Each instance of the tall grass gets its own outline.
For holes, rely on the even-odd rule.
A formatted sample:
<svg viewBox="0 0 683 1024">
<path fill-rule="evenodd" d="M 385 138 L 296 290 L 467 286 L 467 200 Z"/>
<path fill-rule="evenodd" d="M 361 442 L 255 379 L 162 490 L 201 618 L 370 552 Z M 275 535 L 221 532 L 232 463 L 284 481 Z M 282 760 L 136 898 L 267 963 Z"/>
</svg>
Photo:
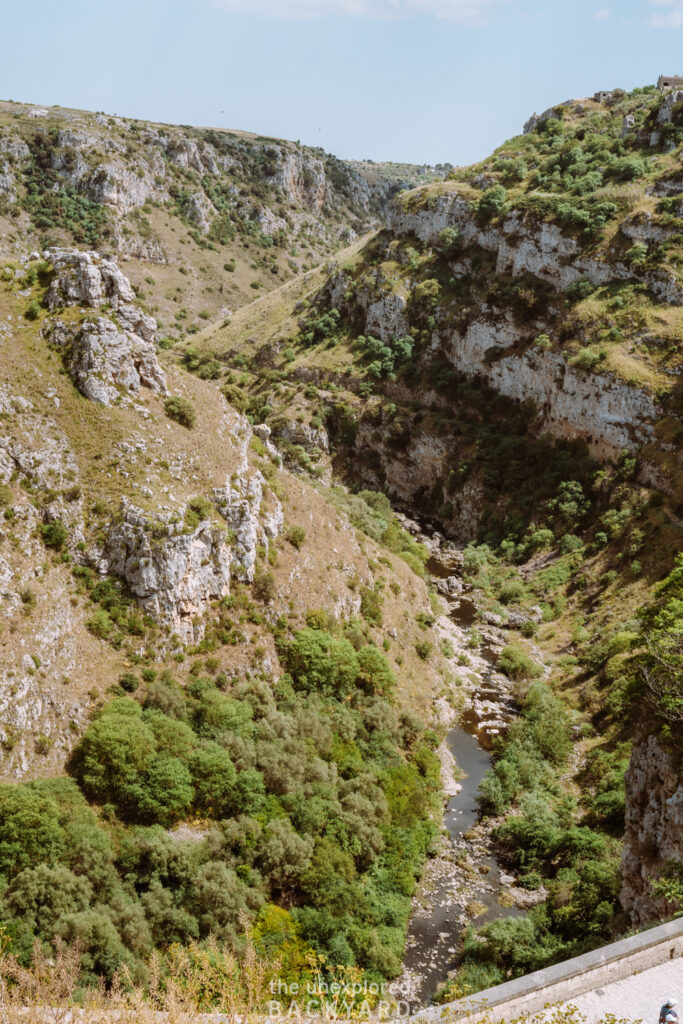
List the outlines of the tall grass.
<svg viewBox="0 0 683 1024">
<path fill-rule="evenodd" d="M 111 986 L 82 987 L 79 949 L 57 943 L 53 955 L 48 955 L 39 942 L 35 944 L 31 965 L 24 968 L 12 954 L 0 954 L 0 1020 L 5 1024 L 90 1024 L 111 1021 L 121 1024 L 192 1024 L 212 1020 L 247 1023 L 263 1019 L 270 996 L 269 982 L 278 972 L 278 962 L 261 959 L 249 939 L 240 958 L 214 944 L 173 947 L 164 955 L 155 953 L 147 964 L 145 982 L 134 981 L 126 970 L 117 974 Z"/>
</svg>

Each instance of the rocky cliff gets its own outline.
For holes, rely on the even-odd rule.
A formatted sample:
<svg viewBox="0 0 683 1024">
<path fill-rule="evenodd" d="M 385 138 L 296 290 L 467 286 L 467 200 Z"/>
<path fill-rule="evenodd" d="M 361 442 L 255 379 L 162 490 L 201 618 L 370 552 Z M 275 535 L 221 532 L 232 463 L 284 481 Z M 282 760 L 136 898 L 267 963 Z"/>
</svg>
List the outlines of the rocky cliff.
<svg viewBox="0 0 683 1024">
<path fill-rule="evenodd" d="M 653 895 L 652 884 L 679 867 L 683 859 L 683 785 L 678 755 L 656 734 L 642 730 L 636 737 L 629 767 L 625 777 L 626 791 L 626 825 L 621 870 L 622 878 L 621 901 L 635 924 L 642 925 L 670 917 L 676 909 L 675 901 Z"/>
</svg>

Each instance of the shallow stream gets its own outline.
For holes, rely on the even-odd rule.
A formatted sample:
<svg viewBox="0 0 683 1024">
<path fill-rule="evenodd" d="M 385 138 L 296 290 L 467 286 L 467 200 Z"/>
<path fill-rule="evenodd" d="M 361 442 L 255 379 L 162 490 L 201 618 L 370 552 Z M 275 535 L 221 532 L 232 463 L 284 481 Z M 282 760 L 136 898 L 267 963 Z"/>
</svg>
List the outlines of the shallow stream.
<svg viewBox="0 0 683 1024">
<path fill-rule="evenodd" d="M 449 798 L 444 810 L 443 823 L 448 834 L 438 855 L 428 861 L 409 925 L 403 975 L 400 981 L 400 997 L 408 1000 L 414 1008 L 429 1002 L 456 966 L 463 933 L 470 922 L 478 926 L 502 916 L 517 916 L 524 912 L 515 907 L 503 906 L 499 899 L 505 888 L 502 883 L 500 867 L 492 851 L 487 829 L 479 823 L 477 796 L 479 786 L 491 764 L 491 755 L 478 741 L 476 718 L 471 709 L 464 712 L 461 723 L 451 728 L 445 741 L 460 770 L 460 793 Z M 480 662 L 478 697 L 494 699 L 498 696 L 495 679 L 495 653 L 484 642 L 479 649 L 485 665 Z M 477 607 L 471 598 L 462 594 L 450 607 L 449 616 L 458 627 L 468 631 L 477 622 Z M 448 575 L 434 559 L 427 566 L 436 578 Z"/>
<path fill-rule="evenodd" d="M 478 809 L 476 798 L 478 787 L 490 765 L 490 755 L 464 727 L 456 726 L 447 735 L 447 745 L 464 775 L 461 781 L 462 789 L 458 795 L 450 798 L 444 811 L 444 824 L 449 836 L 442 854 L 429 863 L 422 887 L 422 905 L 415 909 L 410 923 L 404 964 L 406 996 L 413 1005 L 428 1003 L 457 964 L 457 953 L 463 932 L 471 919 L 471 912 L 477 903 L 476 926 L 502 916 L 517 915 L 522 911 L 503 907 L 498 898 L 501 891 L 500 868 L 483 835 L 477 835 Z"/>
</svg>

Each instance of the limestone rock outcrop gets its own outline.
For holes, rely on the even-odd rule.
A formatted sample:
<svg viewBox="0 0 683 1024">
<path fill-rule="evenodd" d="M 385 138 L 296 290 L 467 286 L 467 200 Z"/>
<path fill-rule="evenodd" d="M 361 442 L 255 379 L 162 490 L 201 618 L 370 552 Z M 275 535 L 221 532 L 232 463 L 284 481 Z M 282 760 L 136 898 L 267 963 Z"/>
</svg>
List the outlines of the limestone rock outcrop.
<svg viewBox="0 0 683 1024">
<path fill-rule="evenodd" d="M 327 430 L 323 427 L 315 427 L 308 424 L 291 420 L 284 422 L 277 422 L 273 427 L 274 436 L 291 444 L 301 447 L 310 454 L 322 453 L 329 454 L 330 448 L 329 436 Z"/>
<path fill-rule="evenodd" d="M 72 249 L 51 249 L 44 254 L 53 266 L 54 274 L 45 301 L 47 308 L 53 310 L 59 307 L 77 305 L 98 308 L 107 303 L 116 310 L 122 304 L 134 303 L 135 294 L 128 280 L 114 261 L 94 252 L 83 252 Z"/>
<path fill-rule="evenodd" d="M 111 207 L 124 215 L 140 207 L 153 196 L 166 197 L 163 182 L 165 172 L 164 161 L 159 150 L 152 149 L 137 157 L 134 167 L 127 158 L 126 147 L 109 133 L 101 133 L 81 128 L 65 128 L 58 131 L 55 148 L 51 151 L 51 167 L 63 180 L 95 202 Z"/>
<path fill-rule="evenodd" d="M 186 206 L 186 214 L 189 220 L 203 233 L 207 233 L 210 227 L 213 218 L 216 214 L 215 208 L 202 192 L 192 192 L 189 197 Z"/>
<path fill-rule="evenodd" d="M 228 529 L 207 518 L 192 530 L 184 526 L 185 505 L 169 513 L 146 513 L 124 499 L 120 515 L 111 522 L 97 566 L 100 573 L 117 575 L 124 580 L 144 611 L 186 644 L 199 642 L 206 627 L 201 620 L 211 603 L 229 594 L 231 576 L 250 583 L 254 579 L 259 545 L 267 549 L 270 542 L 281 533 L 283 526 L 282 506 L 273 494 L 265 495 L 265 480 L 260 471 L 252 472 L 246 464 L 243 472 L 232 476 L 223 488 L 216 488 L 213 494 L 214 502 Z"/>
<path fill-rule="evenodd" d="M 508 307 L 479 302 L 462 322 L 457 318 L 436 318 L 425 357 L 441 358 L 460 374 L 483 381 L 495 391 L 520 402 L 533 401 L 538 409 L 538 427 L 556 437 L 584 439 L 596 458 L 616 458 L 624 449 L 633 451 L 652 441 L 660 412 L 656 398 L 646 388 L 626 382 L 610 372 L 588 372 L 567 360 L 562 352 L 530 343 L 548 328 L 542 316 L 522 323 Z M 558 296 L 574 282 L 585 279 L 597 285 L 633 277 L 633 269 L 617 261 L 607 262 L 584 254 L 577 241 L 551 222 L 537 223 L 513 212 L 497 226 L 480 226 L 466 198 L 453 189 L 431 198 L 426 207 L 416 208 L 412 202 L 399 200 L 391 206 L 388 223 L 393 238 L 415 237 L 438 249 L 440 232 L 449 227 L 456 230 L 462 242 L 461 250 L 449 261 L 453 280 L 466 280 L 472 272 L 471 255 L 473 251 L 495 253 L 495 274 L 518 277 L 527 273 L 557 289 Z M 351 316 L 362 319 L 361 331 L 387 343 L 408 333 L 410 292 L 405 281 L 389 288 L 377 268 L 371 269 L 358 286 L 343 269 L 336 272 L 326 286 L 326 302 L 343 310 L 349 290 L 353 290 Z M 667 303 L 683 304 L 683 288 L 665 270 L 643 275 L 649 288 Z M 626 217 L 622 230 L 629 240 L 660 242 L 662 229 L 648 215 Z M 440 454 L 429 445 L 429 461 Z"/>
<path fill-rule="evenodd" d="M 14 477 L 28 484 L 34 494 L 47 493 L 51 500 L 40 504 L 40 513 L 34 513 L 46 523 L 60 521 L 67 529 L 66 547 L 73 552 L 84 539 L 79 465 L 67 440 L 55 420 L 36 411 L 32 402 L 19 395 L 13 394 L 4 386 L 0 387 L 0 483 L 8 484 Z M 25 515 L 26 510 L 18 507 L 13 514 Z"/>
<path fill-rule="evenodd" d="M 29 149 L 21 139 L 14 135 L 9 134 L 0 137 L 0 195 L 6 202 L 13 203 L 17 200 L 15 166 L 29 155 Z"/>
<path fill-rule="evenodd" d="M 267 549 L 270 541 L 281 533 L 283 525 L 283 513 L 279 500 L 272 495 L 273 507 L 269 510 L 264 509 L 264 478 L 260 471 L 251 474 L 245 467 L 245 471 L 230 478 L 224 487 L 215 489 L 213 497 L 219 512 L 226 522 L 233 536 L 233 571 L 238 579 L 250 582 L 254 580 L 258 546 L 262 545 Z"/>
<path fill-rule="evenodd" d="M 102 405 L 109 406 L 121 399 L 123 393 L 128 396 L 136 396 L 142 386 L 164 394 L 167 390 L 165 375 L 159 364 L 153 344 L 129 330 L 121 329 L 110 317 L 98 317 L 94 319 L 87 319 L 75 330 L 59 321 L 54 325 L 49 335 L 50 340 L 62 353 L 66 367 L 75 385 L 84 396 Z"/>
<path fill-rule="evenodd" d="M 77 323 L 55 320 L 44 329 L 49 340 L 62 354 L 66 368 L 79 391 L 90 400 L 106 405 L 137 395 L 142 386 L 159 393 L 167 393 L 165 374 L 158 361 L 154 344 L 156 321 L 133 304 L 135 296 L 128 280 L 113 261 L 102 258 L 98 254 L 67 250 L 56 250 L 46 254 L 51 260 L 55 273 L 47 294 L 46 303 L 50 310 L 72 305 L 99 308 L 106 304 L 114 311 L 111 315 L 88 317 Z"/>
<path fill-rule="evenodd" d="M 683 861 L 683 778 L 673 752 L 666 747 L 661 737 L 643 730 L 636 737 L 628 770 L 625 777 L 626 793 L 625 835 L 621 866 L 622 885 L 620 897 L 625 910 L 629 911 L 634 925 L 642 925 L 670 916 L 674 909 L 664 899 L 654 897 L 651 890 L 652 882 Z"/>
<path fill-rule="evenodd" d="M 212 601 L 221 599 L 229 593 L 231 555 L 225 531 L 208 521 L 203 521 L 193 530 L 187 532 L 181 523 L 171 523 L 168 517 L 147 515 L 128 502 L 124 502 L 120 519 L 111 524 L 106 538 L 100 569 L 123 578 L 145 612 L 164 625 L 184 643 L 196 643 L 203 637 L 204 625 L 198 621 Z"/>
<path fill-rule="evenodd" d="M 495 273 L 518 275 L 528 272 L 562 291 L 575 282 L 584 279 L 596 286 L 633 278 L 633 268 L 616 260 L 608 262 L 584 254 L 577 239 L 565 234 L 558 224 L 526 220 L 518 210 L 505 216 L 499 225 L 480 225 L 474 216 L 467 199 L 454 188 L 430 198 L 428 209 L 409 206 L 399 201 L 390 204 L 387 220 L 388 228 L 397 236 L 413 235 L 430 245 L 437 245 L 440 232 L 449 227 L 458 231 L 463 242 L 473 244 L 496 255 Z M 641 275 L 642 280 L 660 300 L 676 305 L 683 305 L 683 288 L 667 271 L 659 270 Z"/>
</svg>

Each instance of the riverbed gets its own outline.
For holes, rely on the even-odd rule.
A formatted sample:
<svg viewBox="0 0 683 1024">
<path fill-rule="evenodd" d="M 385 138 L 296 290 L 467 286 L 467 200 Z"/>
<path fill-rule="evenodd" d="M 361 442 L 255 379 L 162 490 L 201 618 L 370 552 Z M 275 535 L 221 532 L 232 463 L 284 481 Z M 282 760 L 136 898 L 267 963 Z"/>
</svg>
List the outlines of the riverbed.
<svg viewBox="0 0 683 1024">
<path fill-rule="evenodd" d="M 440 751 L 444 789 L 443 833 L 437 854 L 428 860 L 413 905 L 401 978 L 393 988 L 397 997 L 407 1000 L 414 1009 L 429 1002 L 457 965 L 463 934 L 469 923 L 478 926 L 502 916 L 517 916 L 524 912 L 515 903 L 514 879 L 500 870 L 493 848 L 490 823 L 480 821 L 477 799 L 478 787 L 491 765 L 490 745 L 516 712 L 509 690 L 509 682 L 496 671 L 497 651 L 505 642 L 497 630 L 482 625 L 475 600 L 465 591 L 457 567 L 458 555 L 451 549 L 443 559 L 443 549 L 430 559 L 428 566 L 449 609 L 439 625 L 458 651 L 467 653 L 468 694 L 459 715 L 450 710 L 450 728 Z M 480 638 L 475 650 L 468 642 L 475 624 Z M 448 777 L 454 761 L 457 767 L 455 776 Z M 421 536 L 431 548 L 431 537 Z"/>
<path fill-rule="evenodd" d="M 522 913 L 518 909 L 503 906 L 498 899 L 504 890 L 500 868 L 492 851 L 488 831 L 479 821 L 476 796 L 479 785 L 490 765 L 490 755 L 465 728 L 456 725 L 448 734 L 446 742 L 462 774 L 460 779 L 461 791 L 449 799 L 445 807 L 443 821 L 447 834 L 442 837 L 440 852 L 427 863 L 409 926 L 403 974 L 400 983 L 401 996 L 415 1006 L 428 1003 L 456 965 L 463 931 L 471 921 L 479 925 L 498 917 Z"/>
</svg>

